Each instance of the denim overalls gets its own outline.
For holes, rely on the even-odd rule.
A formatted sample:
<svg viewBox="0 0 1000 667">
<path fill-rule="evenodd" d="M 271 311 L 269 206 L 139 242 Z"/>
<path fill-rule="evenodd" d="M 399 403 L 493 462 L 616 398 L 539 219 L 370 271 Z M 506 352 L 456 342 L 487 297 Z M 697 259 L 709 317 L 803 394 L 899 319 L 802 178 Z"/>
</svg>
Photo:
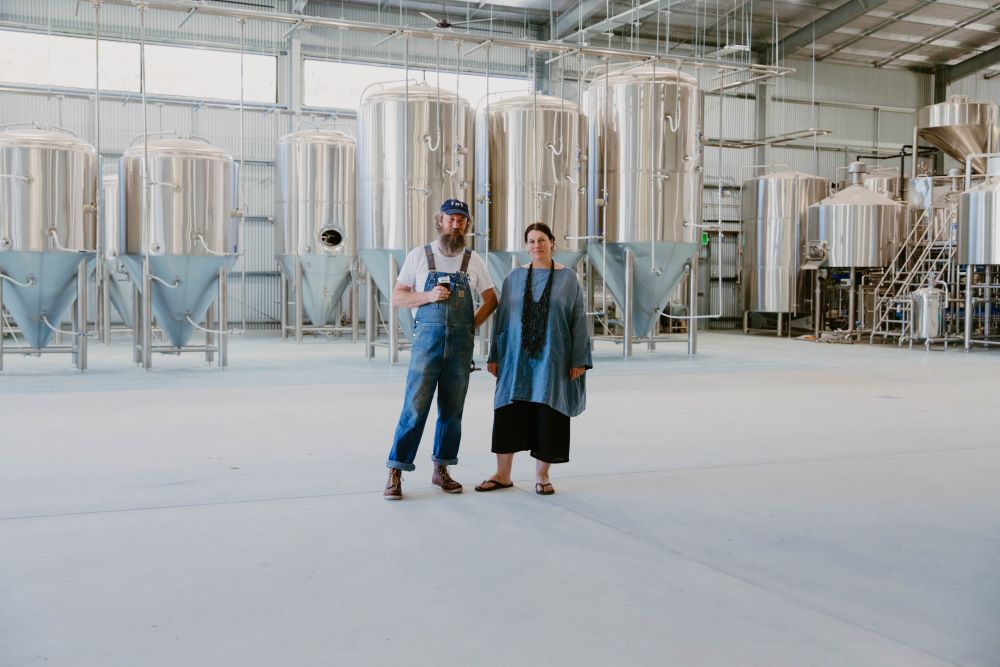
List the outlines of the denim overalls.
<svg viewBox="0 0 1000 667">
<path fill-rule="evenodd" d="M 447 301 L 424 304 L 417 309 L 404 402 L 386 467 L 409 471 L 415 470 L 414 461 L 435 390 L 438 395 L 438 418 L 435 433 L 433 460 L 438 465 L 456 465 L 461 436 L 461 422 L 468 385 L 474 346 L 474 306 L 467 270 L 472 252 L 465 250 L 460 270 L 453 274 L 437 271 L 431 245 L 425 245 L 429 272 L 423 291 L 429 291 L 438 285 L 439 277 L 449 277 L 451 294 Z"/>
</svg>

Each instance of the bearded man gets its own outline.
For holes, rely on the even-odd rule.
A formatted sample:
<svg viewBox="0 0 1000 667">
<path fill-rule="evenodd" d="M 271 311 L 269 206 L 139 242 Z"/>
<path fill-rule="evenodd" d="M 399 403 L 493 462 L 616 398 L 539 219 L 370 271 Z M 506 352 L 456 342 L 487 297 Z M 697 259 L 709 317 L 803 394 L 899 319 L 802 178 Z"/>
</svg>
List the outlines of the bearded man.
<svg viewBox="0 0 1000 667">
<path fill-rule="evenodd" d="M 450 477 L 448 466 L 457 464 L 461 435 L 461 423 L 472 364 L 475 329 L 487 319 L 497 306 L 497 297 L 485 263 L 477 253 L 465 248 L 465 240 L 470 220 L 468 204 L 456 199 L 447 199 L 434 219 L 439 236 L 437 242 L 413 249 L 403 263 L 391 298 L 393 307 L 410 307 L 414 316 L 413 338 L 403 406 L 386 466 L 390 471 L 383 498 L 394 500 L 402 499 L 402 472 L 415 470 L 414 462 L 433 396 L 437 391 L 438 415 L 434 442 L 432 483 L 447 493 L 462 493 L 462 485 Z M 481 295 L 481 304 L 476 310 L 472 300 L 475 292 Z"/>
</svg>

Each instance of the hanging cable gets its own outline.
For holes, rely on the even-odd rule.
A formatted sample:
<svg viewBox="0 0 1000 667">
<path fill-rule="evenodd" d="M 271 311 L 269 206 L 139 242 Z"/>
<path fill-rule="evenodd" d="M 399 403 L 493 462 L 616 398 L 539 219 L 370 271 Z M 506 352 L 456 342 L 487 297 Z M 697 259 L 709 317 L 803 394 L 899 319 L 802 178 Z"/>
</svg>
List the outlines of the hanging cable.
<svg viewBox="0 0 1000 667">
<path fill-rule="evenodd" d="M 240 117 L 239 158 L 237 178 L 237 207 L 239 218 L 239 235 L 237 256 L 241 266 L 241 329 L 239 333 L 244 335 L 247 331 L 248 303 L 247 268 L 248 256 L 246 249 L 246 210 L 244 198 L 244 168 L 246 151 L 245 136 L 245 33 L 247 19 L 241 17 L 238 21 L 239 27 L 240 49 L 240 92 L 239 109 Z M 220 309 L 228 309 L 228 304 L 220 303 Z"/>
</svg>

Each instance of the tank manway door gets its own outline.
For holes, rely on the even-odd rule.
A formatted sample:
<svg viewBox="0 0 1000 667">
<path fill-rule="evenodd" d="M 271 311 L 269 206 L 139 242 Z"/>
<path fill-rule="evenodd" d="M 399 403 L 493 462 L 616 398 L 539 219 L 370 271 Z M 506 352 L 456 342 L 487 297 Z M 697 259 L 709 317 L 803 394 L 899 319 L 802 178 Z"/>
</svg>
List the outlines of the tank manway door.
<svg viewBox="0 0 1000 667">
<path fill-rule="evenodd" d="M 320 241 L 325 248 L 336 248 L 343 242 L 343 235 L 339 229 L 332 227 L 328 227 L 321 230 L 319 235 Z"/>
<path fill-rule="evenodd" d="M 822 267 L 825 263 L 827 259 L 827 247 L 824 241 L 819 243 L 811 243 L 806 246 L 805 249 L 801 270 L 816 270 Z"/>
</svg>

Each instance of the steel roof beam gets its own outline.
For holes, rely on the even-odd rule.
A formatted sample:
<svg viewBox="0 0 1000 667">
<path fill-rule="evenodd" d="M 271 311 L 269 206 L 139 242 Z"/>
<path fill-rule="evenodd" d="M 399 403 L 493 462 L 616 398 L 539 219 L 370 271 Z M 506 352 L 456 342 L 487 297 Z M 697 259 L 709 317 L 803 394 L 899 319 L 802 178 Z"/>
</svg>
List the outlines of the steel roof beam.
<svg viewBox="0 0 1000 667">
<path fill-rule="evenodd" d="M 1000 2 L 993 5 L 988 9 L 962 20 L 954 25 L 940 32 L 920 40 L 900 51 L 893 53 L 887 58 L 874 63 L 875 67 L 881 67 L 886 65 L 901 57 L 930 44 L 939 39 L 955 32 L 965 27 L 982 19 L 990 16 L 1000 9 Z"/>
<path fill-rule="evenodd" d="M 1000 62 L 1000 45 L 953 65 L 942 67 L 935 71 L 935 80 L 940 79 L 944 86 L 976 73 Z"/>
<path fill-rule="evenodd" d="M 936 0 L 919 0 L 916 4 L 888 18 L 874 26 L 835 46 L 815 58 L 820 61 L 863 39 L 871 36 L 894 23 L 907 17 L 935 1 Z"/>
<path fill-rule="evenodd" d="M 556 19 L 555 26 L 553 30 L 552 38 L 558 40 L 576 32 L 579 25 L 586 25 L 587 21 L 607 6 L 605 0 L 583 0 L 578 7 L 572 8 L 563 13 Z"/>
<path fill-rule="evenodd" d="M 772 44 L 765 52 L 765 62 L 773 62 L 775 53 L 783 56 L 824 36 L 860 17 L 872 9 L 885 4 L 888 0 L 848 0 L 847 2 L 822 16 L 779 41 L 776 45 Z"/>
</svg>

